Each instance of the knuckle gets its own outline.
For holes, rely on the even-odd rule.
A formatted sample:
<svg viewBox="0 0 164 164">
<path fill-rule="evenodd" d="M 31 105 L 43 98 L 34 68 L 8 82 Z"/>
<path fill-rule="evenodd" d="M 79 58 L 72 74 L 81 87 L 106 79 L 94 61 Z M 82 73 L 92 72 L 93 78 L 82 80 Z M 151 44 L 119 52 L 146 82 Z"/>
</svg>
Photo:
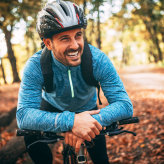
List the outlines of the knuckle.
<svg viewBox="0 0 164 164">
<path fill-rule="evenodd" d="M 83 138 L 85 138 L 89 135 L 86 133 L 85 133 L 83 134 Z"/>
<path fill-rule="evenodd" d="M 72 135 L 72 133 L 67 134 L 69 135 L 70 138 Z"/>
<path fill-rule="evenodd" d="M 93 125 L 90 126 L 91 129 L 94 129 L 95 127 L 94 123 Z"/>
<path fill-rule="evenodd" d="M 76 140 L 76 136 L 73 136 L 73 140 Z"/>
</svg>

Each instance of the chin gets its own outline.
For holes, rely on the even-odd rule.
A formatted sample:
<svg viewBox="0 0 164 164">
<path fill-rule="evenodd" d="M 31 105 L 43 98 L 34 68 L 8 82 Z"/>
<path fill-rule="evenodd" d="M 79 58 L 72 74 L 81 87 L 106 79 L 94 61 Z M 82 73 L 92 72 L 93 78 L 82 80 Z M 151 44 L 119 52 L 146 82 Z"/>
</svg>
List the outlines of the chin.
<svg viewBox="0 0 164 164">
<path fill-rule="evenodd" d="M 81 63 L 81 59 L 80 61 L 72 62 L 70 64 L 71 67 L 76 67 L 80 65 Z"/>
</svg>

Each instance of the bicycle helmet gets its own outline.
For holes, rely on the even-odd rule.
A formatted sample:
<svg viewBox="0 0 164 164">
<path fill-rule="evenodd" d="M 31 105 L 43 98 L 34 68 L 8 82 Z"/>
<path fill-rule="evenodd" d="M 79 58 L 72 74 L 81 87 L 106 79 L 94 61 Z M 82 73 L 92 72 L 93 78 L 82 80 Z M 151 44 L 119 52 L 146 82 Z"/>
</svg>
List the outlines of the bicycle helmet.
<svg viewBox="0 0 164 164">
<path fill-rule="evenodd" d="M 55 34 L 66 31 L 79 28 L 86 28 L 87 24 L 87 20 L 85 17 L 83 12 L 81 8 L 79 8 L 76 4 L 69 1 L 60 1 L 56 2 L 58 1 L 54 1 L 50 3 L 46 3 L 42 10 L 38 13 L 37 20 L 36 28 L 39 35 L 41 39 L 46 38 L 48 38 Z"/>
</svg>

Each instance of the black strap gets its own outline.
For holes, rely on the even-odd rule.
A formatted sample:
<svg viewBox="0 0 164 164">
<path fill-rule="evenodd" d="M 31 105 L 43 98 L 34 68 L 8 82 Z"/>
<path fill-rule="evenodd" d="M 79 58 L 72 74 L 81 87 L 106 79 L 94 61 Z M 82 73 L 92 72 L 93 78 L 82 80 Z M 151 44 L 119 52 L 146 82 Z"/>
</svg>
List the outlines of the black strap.
<svg viewBox="0 0 164 164">
<path fill-rule="evenodd" d="M 42 72 L 44 80 L 45 90 L 45 91 L 49 93 L 53 91 L 53 75 L 52 64 L 52 60 L 51 51 L 48 50 L 46 46 L 45 46 L 42 52 L 40 60 Z"/>
<path fill-rule="evenodd" d="M 92 56 L 89 46 L 85 41 L 84 44 L 84 50 L 81 59 L 81 69 L 83 78 L 87 85 L 92 86 L 93 86 L 97 87 L 98 91 L 98 94 L 99 104 L 102 105 L 100 98 L 100 86 L 98 82 L 94 77 L 93 74 Z M 42 52 L 40 61 L 41 63 L 41 67 L 44 79 L 45 91 L 49 93 L 53 91 L 53 75 L 52 64 L 52 60 L 51 51 L 48 50 L 46 46 L 45 48 L 43 41 L 41 44 L 42 48 L 44 47 L 43 51 Z"/>
<path fill-rule="evenodd" d="M 97 87 L 98 91 L 98 94 L 99 104 L 102 105 L 100 98 L 100 85 L 98 81 L 94 78 L 93 73 L 92 55 L 92 54 L 89 47 L 88 43 L 84 42 L 84 49 L 81 59 L 81 69 L 83 78 L 87 85 L 88 84 L 89 86 L 93 86 Z"/>
</svg>

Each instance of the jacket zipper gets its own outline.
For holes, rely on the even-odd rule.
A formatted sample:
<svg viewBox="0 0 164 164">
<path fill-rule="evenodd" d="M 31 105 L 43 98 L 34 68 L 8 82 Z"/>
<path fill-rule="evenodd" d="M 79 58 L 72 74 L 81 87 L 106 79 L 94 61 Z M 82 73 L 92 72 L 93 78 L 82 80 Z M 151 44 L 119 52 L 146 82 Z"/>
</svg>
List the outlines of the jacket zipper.
<svg viewBox="0 0 164 164">
<path fill-rule="evenodd" d="M 74 96 L 74 92 L 73 85 L 72 81 L 70 68 L 69 68 L 68 72 L 69 80 L 71 89 L 72 99 Z"/>
</svg>

